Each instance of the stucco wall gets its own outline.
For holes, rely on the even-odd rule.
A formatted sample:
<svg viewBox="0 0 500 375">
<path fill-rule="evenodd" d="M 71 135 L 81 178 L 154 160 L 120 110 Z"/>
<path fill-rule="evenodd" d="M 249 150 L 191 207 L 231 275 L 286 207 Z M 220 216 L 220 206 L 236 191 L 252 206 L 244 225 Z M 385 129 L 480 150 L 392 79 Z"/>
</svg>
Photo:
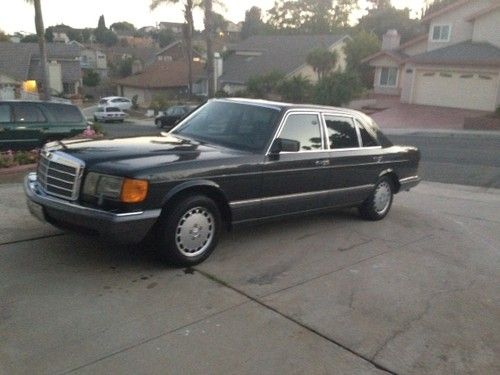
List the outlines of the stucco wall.
<svg viewBox="0 0 500 375">
<path fill-rule="evenodd" d="M 49 80 L 49 84 L 50 88 L 54 90 L 58 93 L 64 92 L 63 91 L 62 73 L 62 69 L 61 64 L 60 64 L 56 62 L 51 62 L 48 64 Z"/>
<path fill-rule="evenodd" d="M 413 56 L 427 51 L 427 39 L 425 39 L 405 48 L 401 51 L 403 52 L 410 56 Z"/>
<path fill-rule="evenodd" d="M 496 10 L 475 20 L 474 24 L 473 35 L 472 40 L 476 42 L 488 42 L 500 48 L 500 9 Z"/>
<path fill-rule="evenodd" d="M 411 94 L 415 72 L 415 68 L 414 64 L 406 63 L 402 69 L 400 78 L 401 78 L 400 84 L 401 90 L 401 96 L 400 101 L 403 103 L 410 103 Z"/>
<path fill-rule="evenodd" d="M 430 24 L 428 42 L 428 50 L 430 51 L 436 49 L 446 47 L 461 42 L 472 39 L 473 33 L 473 22 L 466 21 L 466 18 L 491 5 L 493 2 L 499 0 L 473 0 L 462 6 L 432 19 Z M 450 40 L 447 42 L 433 42 L 432 37 L 433 25 L 447 24 L 451 25 L 450 36 Z"/>
</svg>

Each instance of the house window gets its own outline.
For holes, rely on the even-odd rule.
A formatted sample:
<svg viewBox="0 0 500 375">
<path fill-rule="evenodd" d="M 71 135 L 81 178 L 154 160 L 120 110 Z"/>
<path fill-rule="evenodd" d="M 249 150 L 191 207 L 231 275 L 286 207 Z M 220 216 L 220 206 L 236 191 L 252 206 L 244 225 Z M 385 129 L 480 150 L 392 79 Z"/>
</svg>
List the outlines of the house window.
<svg viewBox="0 0 500 375">
<path fill-rule="evenodd" d="M 390 67 L 385 67 L 381 69 L 380 80 L 380 86 L 382 86 L 395 87 L 396 85 L 397 80 L 398 68 Z"/>
<path fill-rule="evenodd" d="M 450 25 L 435 25 L 433 26 L 432 37 L 432 41 L 441 42 L 445 42 L 449 41 L 450 37 Z"/>
</svg>

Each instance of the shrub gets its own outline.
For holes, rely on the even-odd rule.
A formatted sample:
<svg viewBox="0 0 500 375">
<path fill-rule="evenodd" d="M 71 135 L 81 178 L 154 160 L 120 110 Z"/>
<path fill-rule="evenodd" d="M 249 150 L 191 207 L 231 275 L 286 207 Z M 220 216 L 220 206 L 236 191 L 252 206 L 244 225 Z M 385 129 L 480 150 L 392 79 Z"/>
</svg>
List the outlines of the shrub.
<svg viewBox="0 0 500 375">
<path fill-rule="evenodd" d="M 317 104 L 339 106 L 349 103 L 354 98 L 361 93 L 362 89 L 361 83 L 358 75 L 354 72 L 350 71 L 339 73 L 334 73 L 325 77 L 319 81 L 315 88 L 314 101 Z"/>
<path fill-rule="evenodd" d="M 248 79 L 247 86 L 247 92 L 252 96 L 258 98 L 266 98 L 270 95 L 276 92 L 278 86 L 280 82 L 284 77 L 284 74 L 278 71 L 273 71 L 261 76 L 255 76 Z"/>
<path fill-rule="evenodd" d="M 283 79 L 278 85 L 278 92 L 281 96 L 283 100 L 289 101 L 297 103 L 302 103 L 310 101 L 313 86 L 310 81 L 306 78 L 300 75 L 285 79 Z"/>
</svg>

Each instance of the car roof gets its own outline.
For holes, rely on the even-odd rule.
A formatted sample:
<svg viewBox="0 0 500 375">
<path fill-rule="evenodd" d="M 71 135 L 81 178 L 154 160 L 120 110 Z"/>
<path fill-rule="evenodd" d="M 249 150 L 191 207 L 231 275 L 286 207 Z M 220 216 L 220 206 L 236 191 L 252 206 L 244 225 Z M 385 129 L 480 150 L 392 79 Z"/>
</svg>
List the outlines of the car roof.
<svg viewBox="0 0 500 375">
<path fill-rule="evenodd" d="M 120 96 L 107 96 L 109 97 L 104 97 L 99 100 L 106 100 L 120 98 L 129 100 L 128 99 L 128 98 Z"/>
<path fill-rule="evenodd" d="M 77 106 L 71 103 L 54 102 L 50 101 L 34 100 L 22 100 L 14 99 L 10 99 L 8 100 L 0 100 L 0 103 L 20 103 L 39 104 L 45 104 L 58 105 L 75 106 Z"/>
<path fill-rule="evenodd" d="M 306 110 L 327 111 L 340 113 L 348 115 L 359 115 L 361 112 L 351 109 L 341 107 L 327 106 L 318 105 L 310 104 L 298 104 L 282 102 L 265 100 L 261 99 L 239 98 L 221 98 L 219 99 L 212 99 L 213 101 L 230 102 L 252 105 L 267 107 L 282 110 L 296 109 L 297 110 Z"/>
</svg>

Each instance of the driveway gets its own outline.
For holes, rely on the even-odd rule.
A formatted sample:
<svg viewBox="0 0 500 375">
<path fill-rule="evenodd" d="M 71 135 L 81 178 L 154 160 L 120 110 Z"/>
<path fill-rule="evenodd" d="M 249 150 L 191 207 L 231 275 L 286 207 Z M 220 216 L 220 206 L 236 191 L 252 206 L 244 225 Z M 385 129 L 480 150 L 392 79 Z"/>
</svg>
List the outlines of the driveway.
<svg viewBox="0 0 500 375">
<path fill-rule="evenodd" d="M 377 95 L 373 97 L 377 100 L 376 107 L 382 110 L 371 114 L 373 118 L 382 129 L 436 129 L 463 130 L 463 125 L 465 117 L 474 117 L 483 116 L 489 112 L 450 108 L 433 106 L 409 104 L 401 103 L 398 96 Z"/>
<path fill-rule="evenodd" d="M 26 212 L 20 184 L 0 184 L 0 244 L 0 374 L 97 374 L 120 373 L 156 374 L 175 373 L 212 374 L 228 373 L 249 374 L 427 374 L 491 374 L 500 372 L 500 251 L 499 190 L 422 182 L 413 192 L 399 194 L 389 216 L 381 222 L 363 222 L 350 210 L 286 220 L 242 228 L 223 236 L 219 247 L 207 262 L 192 269 L 172 269 L 158 262 L 150 248 L 142 246 L 125 247 L 98 241 L 94 238 L 62 233 L 35 221 Z"/>
</svg>

